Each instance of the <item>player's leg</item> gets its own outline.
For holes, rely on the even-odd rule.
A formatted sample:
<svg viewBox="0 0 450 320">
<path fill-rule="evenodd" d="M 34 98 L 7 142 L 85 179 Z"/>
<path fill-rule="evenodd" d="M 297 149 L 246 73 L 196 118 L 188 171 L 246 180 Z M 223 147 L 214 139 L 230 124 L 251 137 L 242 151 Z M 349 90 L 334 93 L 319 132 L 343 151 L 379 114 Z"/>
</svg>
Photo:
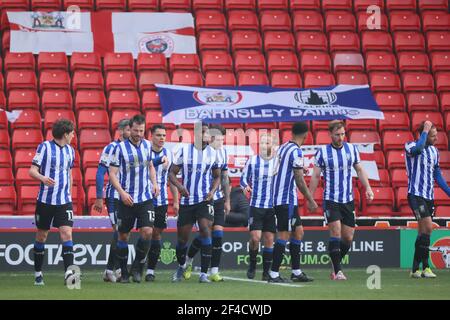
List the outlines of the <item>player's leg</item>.
<svg viewBox="0 0 450 320">
<path fill-rule="evenodd" d="M 275 232 L 271 231 L 263 231 L 263 246 L 264 244 L 263 253 L 263 267 L 262 280 L 266 282 L 269 278 L 269 272 L 272 264 L 273 258 L 273 249 L 275 236 Z"/>
<path fill-rule="evenodd" d="M 254 227 L 252 229 L 253 223 L 250 227 L 251 229 L 250 233 L 249 248 L 249 266 L 247 272 L 247 278 L 250 279 L 254 279 L 256 270 L 257 262 L 257 257 L 259 250 L 259 246 L 261 239 L 262 232 L 261 230 Z"/>
<path fill-rule="evenodd" d="M 72 229 L 73 223 L 73 210 L 72 203 L 67 203 L 69 204 L 63 205 L 55 206 L 55 214 L 53 222 L 53 226 L 59 229 L 60 236 L 62 244 L 62 250 L 64 266 L 65 275 L 65 279 L 74 273 L 72 271 L 68 271 L 68 268 L 73 265 L 74 256 L 73 251 Z"/>
<path fill-rule="evenodd" d="M 214 216 L 212 236 L 212 246 L 211 267 L 211 271 L 210 280 L 216 282 L 223 281 L 223 279 L 219 273 L 219 269 L 222 252 L 223 231 L 223 227 L 225 223 L 224 198 L 214 202 Z"/>
<path fill-rule="evenodd" d="M 113 236 L 111 240 L 109 255 L 108 253 L 107 265 L 103 275 L 103 280 L 106 282 L 116 282 L 117 279 L 114 270 L 116 266 L 116 253 L 118 237 L 117 226 L 117 209 L 115 205 L 116 200 L 107 198 L 106 203 L 108 213 L 113 231 Z"/>
<path fill-rule="evenodd" d="M 161 235 L 167 226 L 167 205 L 163 206 L 159 206 L 155 208 L 155 221 L 154 226 L 150 248 L 148 255 L 148 259 L 147 270 L 145 280 L 148 281 L 154 281 L 155 279 L 154 271 L 161 251 Z"/>
<path fill-rule="evenodd" d="M 214 207 L 212 203 L 202 202 L 197 206 L 196 215 L 197 220 L 199 229 L 199 233 L 201 237 L 201 242 L 202 242 L 200 251 L 201 255 L 201 271 L 199 280 L 201 283 L 205 283 L 210 282 L 207 275 L 208 269 L 211 263 L 212 250 L 212 246 L 211 231 L 214 218 Z"/>
<path fill-rule="evenodd" d="M 354 201 L 341 205 L 342 218 L 341 225 L 341 242 L 340 246 L 341 258 L 341 262 L 346 255 L 350 249 L 354 237 L 355 225 L 355 214 Z"/>
<path fill-rule="evenodd" d="M 172 281 L 177 282 L 182 280 L 186 267 L 187 245 L 192 228 L 195 222 L 195 213 L 194 213 L 196 206 L 194 205 L 180 205 L 180 207 L 177 222 L 177 236 L 176 255 L 177 261 L 179 265 L 176 270 L 172 277 Z"/>
<path fill-rule="evenodd" d="M 342 217 L 340 209 L 339 204 L 331 201 L 324 201 L 324 214 L 325 220 L 328 226 L 330 236 L 329 239 L 328 248 L 330 260 L 332 264 L 332 272 L 330 275 L 331 280 L 345 280 L 345 275 L 342 273 L 340 261 L 341 261 L 341 223 Z"/>
<path fill-rule="evenodd" d="M 284 205 L 282 206 L 277 206 L 274 208 L 276 217 L 277 225 L 277 239 L 274 246 L 272 267 L 269 273 L 270 276 L 268 282 L 289 282 L 289 280 L 281 278 L 279 274 L 279 269 L 282 262 L 287 242 L 289 238 L 290 231 L 288 205 Z"/>
<path fill-rule="evenodd" d="M 116 252 L 116 259 L 118 262 L 121 270 L 121 274 L 120 283 L 129 283 L 129 274 L 127 264 L 128 260 L 129 252 L 128 244 L 129 234 L 135 223 L 135 218 L 132 211 L 132 208 L 125 205 L 122 201 L 117 201 L 117 208 L 118 222 L 117 226 L 118 230 L 118 238 Z"/>
<path fill-rule="evenodd" d="M 53 217 L 53 213 L 46 209 L 46 205 L 37 201 L 36 205 L 35 218 L 35 224 L 37 229 L 34 246 L 34 258 L 35 280 L 34 284 L 39 286 L 44 284 L 42 269 L 45 253 L 45 244 L 51 224 Z"/>
<path fill-rule="evenodd" d="M 196 235 L 198 236 L 192 241 L 187 253 L 187 260 L 186 264 L 187 266 L 184 274 L 184 278 L 186 279 L 190 279 L 192 271 L 192 266 L 195 255 L 200 251 L 201 245 L 201 239 L 200 235 Z"/>
<path fill-rule="evenodd" d="M 432 225 L 432 220 L 431 216 L 419 219 L 419 231 L 421 235 L 422 257 L 421 256 L 422 266 L 423 270 L 421 276 L 424 278 L 435 278 L 436 276 L 431 270 L 429 266 L 429 256 L 430 238 L 432 231 L 433 226 Z"/>
</svg>

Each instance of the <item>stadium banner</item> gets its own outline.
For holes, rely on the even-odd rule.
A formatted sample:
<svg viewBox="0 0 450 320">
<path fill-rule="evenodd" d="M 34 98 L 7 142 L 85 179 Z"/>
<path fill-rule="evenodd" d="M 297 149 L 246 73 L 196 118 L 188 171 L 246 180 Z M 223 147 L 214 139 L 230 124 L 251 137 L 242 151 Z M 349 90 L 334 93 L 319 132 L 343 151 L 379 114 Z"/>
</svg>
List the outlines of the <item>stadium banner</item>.
<svg viewBox="0 0 450 320">
<path fill-rule="evenodd" d="M 344 258 L 343 264 L 345 268 L 364 267 L 375 265 L 382 267 L 400 267 L 400 235 L 399 230 L 356 230 L 355 238 L 349 255 Z M 35 232 L 2 232 L 0 238 L 0 271 L 21 271 L 33 269 L 33 244 L 35 237 Z M 74 230 L 74 263 L 82 268 L 102 268 L 106 266 L 112 233 L 102 231 L 82 232 Z M 301 258 L 302 268 L 330 268 L 330 263 L 327 250 L 329 234 L 328 230 L 306 230 L 302 248 L 302 254 Z M 248 231 L 225 231 L 223 243 L 222 269 L 247 269 L 249 261 L 248 244 L 249 235 Z M 162 248 L 157 269 L 175 269 L 177 265 L 175 249 L 176 245 L 176 232 L 164 232 L 162 239 Z M 50 232 L 45 249 L 44 270 L 62 268 L 62 247 L 57 232 Z M 139 236 L 138 232 L 132 232 L 130 242 L 130 253 L 128 262 L 130 263 L 135 254 L 133 245 Z M 287 248 L 286 254 L 283 260 L 282 267 L 290 267 L 290 256 Z M 197 255 L 194 261 L 194 266 L 200 266 L 200 255 Z M 258 264 L 262 264 L 262 257 L 258 256 Z M 191 240 L 196 235 L 192 234 Z"/>
<path fill-rule="evenodd" d="M 174 53 L 196 53 L 196 42 L 193 16 L 189 13 L 158 13 L 136 12 L 8 12 L 7 15 L 11 29 L 10 46 L 10 52 L 32 52 L 36 55 L 40 52 L 64 52 L 69 55 L 75 52 L 96 52 L 103 56 L 107 52 L 131 52 L 136 59 L 140 52 L 149 53 L 162 53 L 169 57 Z"/>
<path fill-rule="evenodd" d="M 438 250 L 430 251 L 430 256 L 429 261 L 431 268 L 442 269 L 446 268 L 446 261 L 444 261 L 444 253 L 448 252 L 447 259 L 449 259 L 450 251 L 450 229 L 439 229 L 433 231 L 430 238 L 430 247 L 437 249 L 439 247 L 446 250 L 443 252 Z M 401 268 L 411 268 L 413 260 L 415 247 L 415 243 L 418 232 L 414 229 L 402 229 L 400 235 L 400 264 Z"/>
<path fill-rule="evenodd" d="M 368 85 L 339 85 L 331 87 L 325 87 L 310 89 L 293 88 L 289 89 L 266 86 L 237 87 L 217 88 L 193 87 L 174 85 L 156 84 L 163 113 L 163 122 L 179 124 L 188 123 L 194 123 L 200 120 L 211 123 L 223 123 L 274 122 L 285 121 L 351 119 L 384 119 L 383 114 L 372 95 Z"/>
</svg>

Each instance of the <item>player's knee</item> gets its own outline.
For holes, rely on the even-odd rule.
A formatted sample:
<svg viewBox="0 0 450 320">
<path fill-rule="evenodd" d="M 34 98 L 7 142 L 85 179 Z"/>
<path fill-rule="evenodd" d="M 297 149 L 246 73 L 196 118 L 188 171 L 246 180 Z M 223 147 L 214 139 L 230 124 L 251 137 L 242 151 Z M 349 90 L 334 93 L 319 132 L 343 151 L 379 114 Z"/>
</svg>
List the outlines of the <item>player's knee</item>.
<svg viewBox="0 0 450 320">
<path fill-rule="evenodd" d="M 37 234 L 36 235 L 36 241 L 43 243 L 46 242 L 48 234 L 48 231 L 42 230 L 38 230 Z"/>
<path fill-rule="evenodd" d="M 152 236 L 152 240 L 159 241 L 161 240 L 161 233 L 159 231 L 155 230 L 153 230 Z"/>
<path fill-rule="evenodd" d="M 152 228 L 148 228 L 146 227 L 141 229 L 141 237 L 145 240 L 150 240 L 152 237 Z"/>
<path fill-rule="evenodd" d="M 60 230 L 60 237 L 62 241 L 68 241 L 72 240 L 72 230 L 64 228 Z"/>
</svg>

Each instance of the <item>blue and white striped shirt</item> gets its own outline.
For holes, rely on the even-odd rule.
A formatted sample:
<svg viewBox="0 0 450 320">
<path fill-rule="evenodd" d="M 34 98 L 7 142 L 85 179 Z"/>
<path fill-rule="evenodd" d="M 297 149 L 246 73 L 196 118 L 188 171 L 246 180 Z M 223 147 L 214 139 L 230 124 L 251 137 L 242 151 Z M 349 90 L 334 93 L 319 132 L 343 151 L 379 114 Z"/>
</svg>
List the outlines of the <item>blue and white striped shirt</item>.
<svg viewBox="0 0 450 320">
<path fill-rule="evenodd" d="M 325 183 L 323 199 L 328 201 L 332 201 L 338 203 L 347 203 L 353 201 L 352 169 L 354 165 L 360 163 L 360 155 L 356 146 L 350 143 L 344 142 L 342 147 L 338 149 L 332 146 L 332 144 L 325 145 L 318 149 L 315 155 L 315 166 L 321 167 Z"/>
<path fill-rule="evenodd" d="M 241 188 L 245 188 L 250 184 L 252 191 L 250 202 L 250 206 L 258 208 L 273 208 L 272 182 L 278 159 L 275 157 L 269 160 L 263 159 L 260 155 L 255 155 L 248 160 L 245 166 L 240 181 Z"/>
<path fill-rule="evenodd" d="M 223 147 L 219 149 L 216 149 L 217 154 L 217 158 L 218 164 L 222 172 L 223 171 L 227 171 L 228 169 L 228 165 L 227 163 L 228 159 L 228 155 L 226 150 L 225 147 Z M 223 198 L 224 196 L 223 190 L 222 189 L 220 184 L 216 191 L 213 200 L 215 201 Z M 212 175 L 211 178 L 212 180 Z"/>
<path fill-rule="evenodd" d="M 282 145 L 277 152 L 277 165 L 275 169 L 276 174 L 273 180 L 273 185 L 272 189 L 273 195 L 273 206 L 288 205 L 298 205 L 297 187 L 296 187 L 293 169 L 302 169 L 304 165 L 304 161 L 301 149 L 296 143 L 289 141 Z"/>
<path fill-rule="evenodd" d="M 183 197 L 182 196 L 180 204 L 183 205 L 192 205 L 200 203 L 204 201 L 211 190 L 212 182 L 212 170 L 219 168 L 216 151 L 209 145 L 202 150 L 195 148 L 194 144 L 190 144 L 181 147 L 174 156 L 173 163 L 181 168 L 182 178 L 182 182 L 183 184 L 189 192 L 189 198 Z"/>
<path fill-rule="evenodd" d="M 72 146 L 66 145 L 63 147 L 59 146 L 54 140 L 50 141 L 46 141 L 40 144 L 32 161 L 32 164 L 39 167 L 39 171 L 42 175 L 50 178 L 55 181 L 55 185 L 50 187 L 42 183 L 41 182 L 37 199 L 39 202 L 51 205 L 63 205 L 72 202 L 70 180 L 71 170 L 74 164 L 75 152 Z"/>
<path fill-rule="evenodd" d="M 112 142 L 106 146 L 105 147 L 102 152 L 99 162 L 99 164 L 104 166 L 105 167 L 109 170 L 110 164 L 113 159 L 114 155 L 115 149 L 119 143 L 122 141 L 118 140 Z M 106 192 L 105 192 L 107 200 L 108 199 L 119 199 L 119 195 L 117 191 L 112 185 L 110 181 L 109 181 L 106 187 Z M 120 177 L 118 173 L 119 182 L 120 181 Z"/>
<path fill-rule="evenodd" d="M 435 171 L 439 166 L 439 152 L 437 148 L 431 145 L 425 146 L 420 154 L 416 155 L 412 153 L 412 149 L 416 146 L 416 142 L 410 142 L 405 144 L 406 155 L 405 159 L 408 178 L 408 193 L 417 196 L 430 200 L 434 200 L 434 193 Z"/>
<path fill-rule="evenodd" d="M 110 164 L 112 166 L 119 167 L 120 185 L 133 199 L 134 204 L 144 202 L 153 198 L 150 186 L 150 175 L 149 166 L 151 162 L 151 142 L 143 138 L 138 146 L 135 145 L 128 139 L 121 142 L 117 145 L 113 159 Z"/>
<path fill-rule="evenodd" d="M 152 159 L 160 157 L 166 156 L 168 160 L 168 164 L 167 169 L 164 168 L 165 166 L 161 164 L 155 168 L 156 170 L 156 177 L 160 190 L 159 196 L 153 199 L 154 206 L 159 206 L 168 205 L 168 187 L 167 189 L 169 169 L 172 163 L 173 159 L 172 152 L 164 147 L 160 152 L 157 152 L 152 149 Z"/>
</svg>

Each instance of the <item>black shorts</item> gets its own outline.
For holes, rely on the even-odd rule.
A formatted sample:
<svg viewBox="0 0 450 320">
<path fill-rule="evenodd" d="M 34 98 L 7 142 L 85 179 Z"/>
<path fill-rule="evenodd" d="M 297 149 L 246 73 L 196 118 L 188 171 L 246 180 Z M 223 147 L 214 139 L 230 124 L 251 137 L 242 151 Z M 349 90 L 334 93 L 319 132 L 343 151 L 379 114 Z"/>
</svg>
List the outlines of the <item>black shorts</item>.
<svg viewBox="0 0 450 320">
<path fill-rule="evenodd" d="M 355 210 L 354 201 L 346 203 L 339 203 L 327 200 L 325 200 L 323 205 L 324 207 L 324 214 L 325 220 L 327 224 L 333 222 L 337 221 L 341 221 L 345 225 L 351 227 L 355 227 Z"/>
<path fill-rule="evenodd" d="M 144 202 L 135 204 L 131 207 L 125 205 L 122 201 L 118 201 L 118 217 L 117 221 L 118 227 L 118 231 L 121 233 L 129 233 L 134 226 L 136 221 L 136 228 L 139 229 L 145 227 L 153 227 L 155 218 L 154 206 L 152 199 Z"/>
<path fill-rule="evenodd" d="M 109 217 L 112 225 L 117 225 L 118 207 L 118 200 L 113 198 L 107 198 L 106 200 L 106 204 Z"/>
<path fill-rule="evenodd" d="M 51 205 L 36 201 L 35 218 L 35 223 L 38 229 L 43 230 L 49 230 L 53 224 L 53 227 L 58 228 L 64 226 L 73 227 L 73 208 L 72 203 L 68 203 L 63 205 Z"/>
<path fill-rule="evenodd" d="M 422 197 L 417 196 L 410 194 L 408 194 L 408 202 L 417 220 L 419 220 L 428 217 L 433 217 L 434 215 L 435 208 L 434 203 L 434 201 L 426 199 Z"/>
<path fill-rule="evenodd" d="M 223 227 L 225 224 L 225 210 L 224 206 L 225 202 L 224 198 L 223 198 L 215 201 L 214 202 L 214 217 L 213 226 L 218 225 Z"/>
<path fill-rule="evenodd" d="M 274 213 L 275 213 L 277 232 L 290 231 L 294 231 L 297 227 L 302 225 L 301 219 L 298 213 L 298 206 L 287 205 L 274 206 Z"/>
<path fill-rule="evenodd" d="M 258 230 L 264 232 L 269 232 L 276 233 L 276 222 L 275 213 L 273 208 L 262 208 L 250 207 L 249 212 L 249 230 L 252 231 Z"/>
<path fill-rule="evenodd" d="M 214 221 L 214 207 L 212 202 L 204 201 L 194 205 L 180 205 L 177 223 L 177 227 L 182 227 L 188 225 L 193 225 L 199 220 L 204 218 L 210 221 Z"/>
<path fill-rule="evenodd" d="M 154 227 L 157 228 L 162 229 L 166 229 L 167 227 L 167 217 L 168 205 L 163 205 L 161 206 L 156 206 L 155 209 L 155 216 Z"/>
</svg>

